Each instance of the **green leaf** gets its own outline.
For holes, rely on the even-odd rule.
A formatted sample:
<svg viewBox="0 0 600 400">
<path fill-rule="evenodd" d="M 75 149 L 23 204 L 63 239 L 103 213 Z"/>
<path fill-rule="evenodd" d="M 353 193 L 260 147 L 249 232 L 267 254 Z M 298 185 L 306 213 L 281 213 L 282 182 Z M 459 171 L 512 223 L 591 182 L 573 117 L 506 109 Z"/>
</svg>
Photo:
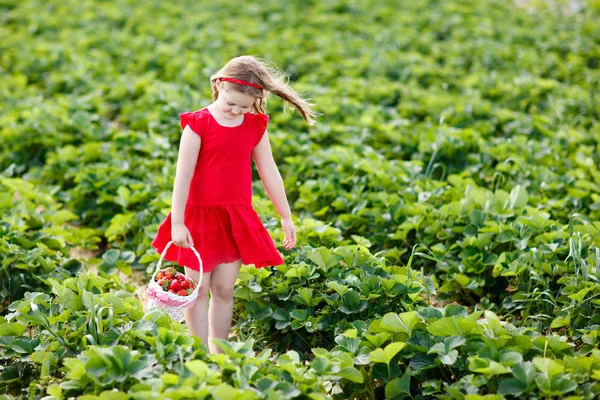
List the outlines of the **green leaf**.
<svg viewBox="0 0 600 400">
<path fill-rule="evenodd" d="M 458 352 L 455 350 L 451 350 L 451 351 L 445 354 L 440 354 L 440 359 L 443 364 L 448 365 L 453 365 L 456 361 L 458 356 Z"/>
<path fill-rule="evenodd" d="M 185 363 L 186 368 L 187 368 L 202 381 L 202 380 L 206 380 L 208 373 L 209 368 L 207 364 L 204 362 L 200 360 L 193 360 Z"/>
<path fill-rule="evenodd" d="M 465 342 L 466 344 L 466 338 L 459 336 L 453 336 L 444 339 L 444 343 L 447 350 L 455 349 L 456 348 L 463 345 Z"/>
<path fill-rule="evenodd" d="M 432 323 L 427 329 L 432 334 L 436 336 L 465 336 L 470 333 L 474 333 L 475 331 L 480 330 L 476 322 L 464 318 L 450 317 L 446 317 Z"/>
<path fill-rule="evenodd" d="M 19 323 L 6 323 L 1 325 L 0 326 L 0 336 L 20 336 L 26 331 L 27 327 Z"/>
<path fill-rule="evenodd" d="M 391 399 L 404 394 L 410 395 L 410 379 L 411 377 L 410 368 L 407 368 L 404 374 L 399 378 L 395 378 L 387 384 L 385 388 L 385 392 L 386 398 Z"/>
<path fill-rule="evenodd" d="M 498 390 L 500 394 L 510 394 L 515 396 L 519 395 L 527 389 L 527 385 L 519 380 L 512 378 L 501 381 Z"/>
<path fill-rule="evenodd" d="M 310 306 L 314 305 L 313 302 L 313 289 L 305 288 L 298 288 L 297 291 L 299 297 L 305 305 L 310 307 Z"/>
<path fill-rule="evenodd" d="M 395 313 L 389 313 L 384 316 L 382 320 L 381 327 L 387 330 L 394 332 L 404 332 L 410 336 L 414 327 L 421 321 L 416 311 L 412 311 L 410 312 L 406 312 L 399 315 Z"/>
<path fill-rule="evenodd" d="M 407 343 L 401 342 L 394 342 L 389 344 L 383 349 L 380 348 L 376 349 L 369 354 L 369 359 L 374 362 L 378 363 L 382 363 L 389 364 L 393 357 L 405 347 Z"/>
<path fill-rule="evenodd" d="M 458 355 L 458 351 L 452 349 L 460 346 L 466 342 L 466 339 L 462 337 L 449 337 L 445 338 L 443 342 L 437 343 L 431 347 L 427 354 L 438 354 L 440 359 L 443 364 L 448 365 L 452 365 L 456 362 Z"/>
<path fill-rule="evenodd" d="M 64 366 L 67 368 L 67 377 L 70 379 L 78 380 L 82 378 L 82 377 L 86 375 L 86 367 L 84 362 L 78 359 L 74 358 L 68 358 L 63 361 Z"/>
<path fill-rule="evenodd" d="M 564 369 L 562 365 L 552 359 L 541 357 L 534 357 L 533 361 L 538 370 L 542 373 L 548 378 L 551 378 L 557 374 L 564 373 Z"/>
<path fill-rule="evenodd" d="M 364 336 L 373 346 L 377 347 L 381 347 L 391 336 L 390 334 L 383 332 L 382 333 L 372 334 L 364 334 Z"/>
<path fill-rule="evenodd" d="M 130 212 L 123 214 L 117 214 L 112 218 L 109 226 L 106 230 L 105 235 L 109 242 L 112 242 L 116 240 L 121 236 L 124 236 L 128 232 L 131 221 L 135 218 L 136 214 L 137 213 Z"/>
<path fill-rule="evenodd" d="M 127 208 L 129 204 L 129 200 L 131 196 L 131 193 L 129 189 L 125 186 L 120 186 L 117 191 L 118 197 L 115 198 L 115 202 L 120 205 L 124 208 Z"/>
<path fill-rule="evenodd" d="M 592 288 L 590 288 L 588 287 L 581 290 L 576 293 L 569 295 L 568 298 L 569 298 L 576 301 L 578 304 L 582 302 L 587 294 Z"/>
<path fill-rule="evenodd" d="M 340 335 L 339 335 L 335 338 L 335 342 L 352 354 L 356 354 L 360 345 L 361 341 L 360 339 L 351 338 Z"/>
<path fill-rule="evenodd" d="M 469 358 L 469 370 L 485 375 L 489 378 L 499 375 L 510 373 L 510 370 L 499 363 L 495 361 L 487 359 L 480 358 L 475 356 Z"/>
<path fill-rule="evenodd" d="M 342 296 L 349 290 L 349 286 L 343 285 L 336 281 L 329 281 L 331 282 L 327 282 L 327 286 L 332 289 L 341 296 Z"/>
<path fill-rule="evenodd" d="M 526 206 L 528 201 L 528 195 L 525 189 L 521 185 L 517 185 L 510 191 L 510 207 L 513 209 L 517 209 L 522 208 Z"/>
<path fill-rule="evenodd" d="M 301 321 L 306 321 L 306 320 L 308 317 L 307 311 L 304 309 L 293 309 L 290 314 L 290 317 Z"/>
<path fill-rule="evenodd" d="M 133 357 L 132 353 L 129 349 L 122 346 L 112 346 L 112 351 L 114 358 L 113 358 L 117 363 L 119 365 L 120 371 L 128 372 L 133 373 L 133 372 L 127 370 L 127 369 L 131 362 Z"/>
<path fill-rule="evenodd" d="M 366 247 L 369 248 L 372 246 L 371 242 L 367 239 L 361 236 L 355 235 L 351 235 L 351 238 L 358 244 Z"/>
<path fill-rule="evenodd" d="M 449 304 L 445 307 L 444 312 L 444 317 L 465 317 L 469 314 L 468 313 L 465 307 L 460 305 L 454 304 Z"/>
<path fill-rule="evenodd" d="M 253 400 L 259 398 L 257 394 L 241 389 L 233 388 L 232 386 L 222 383 L 212 389 L 211 393 L 215 400 L 229 400 L 233 399 L 246 400 Z"/>
<path fill-rule="evenodd" d="M 337 375 L 343 378 L 356 383 L 362 383 L 363 381 L 363 377 L 361 374 L 356 368 L 352 367 L 346 367 L 336 374 Z"/>
<path fill-rule="evenodd" d="M 444 316 L 441 311 L 436 308 L 432 307 L 427 307 L 429 308 L 423 308 L 417 311 L 420 316 L 427 321 L 431 319 L 439 319 L 444 317 Z"/>
<path fill-rule="evenodd" d="M 165 385 L 177 385 L 179 381 L 179 376 L 174 374 L 168 373 L 166 373 L 162 375 L 161 378 Z"/>
<path fill-rule="evenodd" d="M 517 352 L 513 351 L 504 351 L 500 353 L 499 362 L 504 365 L 512 366 L 516 364 L 520 363 L 524 360 L 521 354 Z"/>
<path fill-rule="evenodd" d="M 577 389 L 578 384 L 574 381 L 562 377 L 554 380 L 551 385 L 552 395 L 563 395 L 576 389 Z"/>
<path fill-rule="evenodd" d="M 340 311 L 346 314 L 351 314 L 358 313 L 364 311 L 367 307 L 366 301 L 362 300 L 357 292 L 353 290 L 349 290 L 343 297 L 343 302 L 342 300 L 343 305 L 340 307 Z"/>
<path fill-rule="evenodd" d="M 288 312 L 285 310 L 280 308 L 275 311 L 272 316 L 275 320 L 280 321 L 288 321 L 290 320 L 290 316 Z"/>
<path fill-rule="evenodd" d="M 13 351 L 20 353 L 26 354 L 30 354 L 34 352 L 35 348 L 39 345 L 40 341 L 40 337 L 36 337 L 32 339 L 25 337 L 17 337 L 12 344 Z"/>
<path fill-rule="evenodd" d="M 116 264 L 118 260 L 120 255 L 120 251 L 117 249 L 110 249 L 103 254 L 102 257 L 103 260 L 110 265 L 114 265 Z"/>
<path fill-rule="evenodd" d="M 550 326 L 551 328 L 556 329 L 562 327 L 571 325 L 570 324 L 570 315 L 566 315 L 568 316 L 559 316 L 554 319 L 553 320 Z"/>
<path fill-rule="evenodd" d="M 315 358 L 311 364 L 311 367 L 319 374 L 323 374 L 328 371 L 329 362 L 327 358 L 319 356 Z"/>
<path fill-rule="evenodd" d="M 330 250 L 326 248 L 322 247 L 314 250 L 307 254 L 307 258 L 315 263 L 319 267 L 323 269 L 327 269 L 336 265 L 343 259 L 343 257 L 335 254 Z"/>
<path fill-rule="evenodd" d="M 60 398 L 62 398 L 62 389 L 59 385 L 55 384 L 54 385 L 50 385 L 47 389 L 47 393 L 52 396 Z"/>
</svg>

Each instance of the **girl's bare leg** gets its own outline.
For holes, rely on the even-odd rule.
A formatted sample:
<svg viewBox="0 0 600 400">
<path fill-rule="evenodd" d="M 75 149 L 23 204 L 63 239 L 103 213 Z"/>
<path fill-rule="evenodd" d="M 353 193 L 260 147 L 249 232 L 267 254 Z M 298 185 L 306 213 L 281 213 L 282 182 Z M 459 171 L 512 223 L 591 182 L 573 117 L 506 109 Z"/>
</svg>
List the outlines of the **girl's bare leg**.
<svg viewBox="0 0 600 400">
<path fill-rule="evenodd" d="M 222 352 L 212 343 L 212 339 L 217 338 L 227 339 L 229 335 L 233 311 L 233 299 L 234 287 L 241 265 L 241 259 L 231 263 L 219 264 L 211 273 L 210 291 L 211 295 L 209 316 L 210 334 L 210 344 L 212 353 Z"/>
<path fill-rule="evenodd" d="M 198 291 L 198 298 L 194 305 L 185 311 L 185 319 L 191 334 L 199 337 L 206 346 L 209 347 L 208 336 L 208 292 L 210 287 L 211 277 L 211 272 L 203 274 L 202 283 Z M 185 267 L 185 275 L 197 282 L 199 281 L 199 272 Z"/>
</svg>

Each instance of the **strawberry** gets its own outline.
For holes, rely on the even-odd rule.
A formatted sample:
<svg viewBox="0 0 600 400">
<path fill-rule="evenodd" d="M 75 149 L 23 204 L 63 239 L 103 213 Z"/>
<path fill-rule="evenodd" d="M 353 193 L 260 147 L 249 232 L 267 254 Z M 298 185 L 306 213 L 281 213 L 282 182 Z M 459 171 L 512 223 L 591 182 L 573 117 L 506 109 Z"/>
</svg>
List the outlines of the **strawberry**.
<svg viewBox="0 0 600 400">
<path fill-rule="evenodd" d="M 177 294 L 180 296 L 186 296 L 188 295 L 185 289 L 181 289 L 177 291 Z"/>
<path fill-rule="evenodd" d="M 169 289 L 171 289 L 177 291 L 181 289 L 181 283 L 179 281 L 175 280 L 174 280 L 169 287 Z"/>
<path fill-rule="evenodd" d="M 184 281 L 181 283 L 181 287 L 184 289 L 185 289 L 189 288 L 189 284 L 188 281 Z"/>
<path fill-rule="evenodd" d="M 156 279 L 157 281 L 165 277 L 165 276 L 164 272 L 160 271 L 156 276 Z"/>
<path fill-rule="evenodd" d="M 173 273 L 169 271 L 170 272 L 166 272 L 165 275 L 167 278 L 168 279 L 173 279 Z"/>
</svg>

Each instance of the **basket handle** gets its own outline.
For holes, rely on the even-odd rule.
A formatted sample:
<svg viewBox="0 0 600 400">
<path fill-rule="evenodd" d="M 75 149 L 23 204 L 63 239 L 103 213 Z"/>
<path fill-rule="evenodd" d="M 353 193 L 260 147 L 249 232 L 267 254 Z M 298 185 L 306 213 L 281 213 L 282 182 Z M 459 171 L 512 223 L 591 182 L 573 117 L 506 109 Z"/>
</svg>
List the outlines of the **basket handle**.
<svg viewBox="0 0 600 400">
<path fill-rule="evenodd" d="M 192 246 L 189 248 L 193 251 L 197 258 L 199 263 L 199 279 L 193 292 L 190 296 L 194 301 L 198 291 L 201 285 L 203 277 L 203 265 L 202 260 L 199 254 L 195 248 Z M 158 262 L 154 272 L 151 278 L 153 281 L 156 275 L 161 268 L 163 261 L 168 249 L 174 243 L 171 241 L 169 241 L 161 254 Z M 184 304 L 186 305 L 190 303 L 189 302 Z M 180 305 L 183 306 L 185 305 Z"/>
</svg>

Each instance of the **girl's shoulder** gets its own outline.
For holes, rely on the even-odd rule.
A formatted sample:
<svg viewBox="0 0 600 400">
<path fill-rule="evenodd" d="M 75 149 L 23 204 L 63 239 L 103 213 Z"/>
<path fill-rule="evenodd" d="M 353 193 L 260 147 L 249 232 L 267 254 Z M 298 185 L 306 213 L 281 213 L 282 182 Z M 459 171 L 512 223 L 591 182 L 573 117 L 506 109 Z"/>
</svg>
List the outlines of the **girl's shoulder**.
<svg viewBox="0 0 600 400">
<path fill-rule="evenodd" d="M 197 120 L 204 118 L 209 118 L 210 114 L 207 107 L 205 107 L 195 111 L 183 112 L 179 114 L 181 115 L 185 114 L 191 116 L 192 116 Z"/>
<path fill-rule="evenodd" d="M 266 127 L 269 121 L 269 117 L 267 114 L 261 113 L 247 113 L 246 116 L 247 117 L 256 125 L 257 125 L 264 130 Z"/>
<path fill-rule="evenodd" d="M 195 111 L 183 112 L 179 113 L 180 119 L 180 124 L 183 130 L 187 124 L 193 130 L 197 134 L 202 137 L 205 130 L 207 126 L 207 121 L 210 116 L 208 109 L 206 107 Z"/>
</svg>

